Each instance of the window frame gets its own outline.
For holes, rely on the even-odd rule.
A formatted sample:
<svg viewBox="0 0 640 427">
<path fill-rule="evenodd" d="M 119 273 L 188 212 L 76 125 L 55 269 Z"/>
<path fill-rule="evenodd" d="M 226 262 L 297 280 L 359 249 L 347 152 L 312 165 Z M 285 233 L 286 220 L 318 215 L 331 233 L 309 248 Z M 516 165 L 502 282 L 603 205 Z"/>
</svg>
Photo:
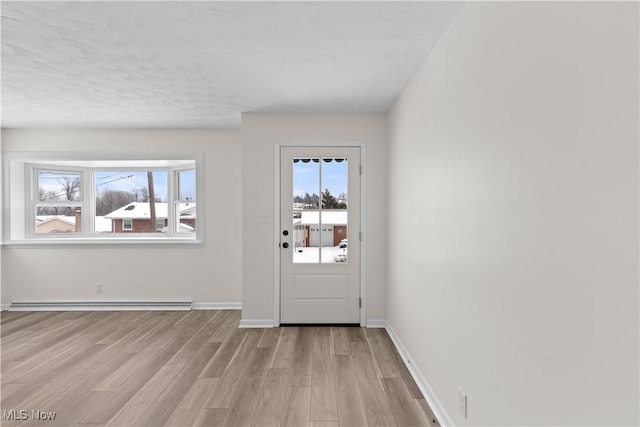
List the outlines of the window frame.
<svg viewBox="0 0 640 427">
<path fill-rule="evenodd" d="M 203 166 L 202 153 L 167 153 L 152 156 L 143 154 L 111 153 L 62 153 L 10 152 L 3 158 L 4 204 L 4 217 L 9 220 L 4 222 L 5 245 L 54 244 L 103 244 L 108 243 L 167 244 L 171 243 L 186 244 L 203 244 L 204 230 L 203 221 L 205 217 L 202 203 L 195 205 L 197 226 L 194 233 L 182 233 L 172 232 L 173 228 L 168 228 L 166 233 L 136 233 L 128 229 L 125 233 L 100 233 L 95 230 L 96 196 L 95 180 L 96 174 L 99 170 L 129 171 L 165 171 L 167 175 L 167 197 L 168 223 L 177 221 L 170 209 L 176 202 L 178 190 L 175 186 L 174 175 L 178 170 L 195 169 L 195 182 L 196 200 L 202 198 L 203 190 Z M 36 224 L 37 207 L 46 205 L 71 206 L 81 209 L 81 218 L 80 231 L 62 235 L 58 233 L 37 233 Z M 38 194 L 39 183 L 38 176 L 39 171 L 80 173 L 80 201 L 61 200 L 53 201 L 40 201 Z"/>
<path fill-rule="evenodd" d="M 91 235 L 107 238 L 116 238 L 117 233 L 102 234 L 95 231 L 95 221 L 97 205 L 96 200 L 97 191 L 95 191 L 96 185 L 95 179 L 96 177 L 96 172 L 115 172 L 119 170 L 123 172 L 145 172 L 149 171 L 156 172 L 165 172 L 167 176 L 167 205 L 170 205 L 169 201 L 174 193 L 171 189 L 171 185 L 175 185 L 171 181 L 172 168 L 148 166 L 150 167 L 117 167 L 110 166 L 106 167 L 98 167 L 90 168 L 91 181 L 90 196 L 89 200 L 91 211 L 88 220 L 90 223 L 88 230 L 92 230 Z M 133 230 L 134 218 L 119 218 L 123 220 L 122 225 L 122 231 L 126 233 L 129 237 L 138 237 L 142 238 L 147 237 L 153 239 L 165 239 L 174 237 L 172 233 L 165 235 L 148 232 L 144 233 L 137 233 Z M 124 219 L 131 219 L 131 229 L 124 229 Z M 192 238 L 193 234 L 188 236 Z"/>
<path fill-rule="evenodd" d="M 179 226 L 180 222 L 180 218 L 178 214 L 178 209 L 181 203 L 196 203 L 196 233 L 200 225 L 197 220 L 198 216 L 198 208 L 199 204 L 197 202 L 198 198 L 197 173 L 197 169 L 195 169 L 196 179 L 196 189 L 195 200 L 180 199 L 180 173 L 183 172 L 192 170 L 195 168 L 187 167 L 173 169 L 172 177 L 174 184 L 173 188 L 175 192 L 173 199 L 172 207 L 174 214 L 173 216 L 169 216 L 168 221 L 168 227 L 176 234 L 183 235 L 188 233 L 181 232 Z"/>
<path fill-rule="evenodd" d="M 46 233 L 37 233 L 37 226 L 36 221 L 38 208 L 48 206 L 57 206 L 75 208 L 80 208 L 82 212 L 84 210 L 85 192 L 86 183 L 85 174 L 77 168 L 61 166 L 57 166 L 45 165 L 48 167 L 41 167 L 35 168 L 29 165 L 30 178 L 27 181 L 28 188 L 25 194 L 30 194 L 31 203 L 27 210 L 28 223 L 34 226 L 24 232 L 32 238 L 40 238 L 43 236 L 51 235 Z M 41 172 L 78 174 L 80 181 L 80 191 L 79 200 L 39 200 L 39 174 Z M 84 224 L 80 224 L 81 228 L 80 232 L 69 233 L 66 237 L 83 235 Z M 62 238 L 61 234 L 57 236 Z"/>
<path fill-rule="evenodd" d="M 122 223 L 122 230 L 128 232 L 132 232 L 133 230 L 133 219 L 131 218 L 123 218 L 121 219 Z M 129 224 L 129 227 L 125 227 L 126 222 L 127 223 Z M 94 234 L 96 234 L 95 231 L 94 229 Z"/>
</svg>

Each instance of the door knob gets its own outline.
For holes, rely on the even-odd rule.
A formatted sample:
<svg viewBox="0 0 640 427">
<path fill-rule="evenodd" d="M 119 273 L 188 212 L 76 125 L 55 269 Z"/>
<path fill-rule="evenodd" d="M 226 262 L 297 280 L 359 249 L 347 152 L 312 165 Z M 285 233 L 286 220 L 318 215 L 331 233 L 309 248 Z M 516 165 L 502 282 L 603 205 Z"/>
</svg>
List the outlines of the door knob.
<svg viewBox="0 0 640 427">
<path fill-rule="evenodd" d="M 282 245 L 282 247 L 286 249 L 287 248 L 289 247 L 289 244 L 286 242 L 285 241 Z"/>
</svg>

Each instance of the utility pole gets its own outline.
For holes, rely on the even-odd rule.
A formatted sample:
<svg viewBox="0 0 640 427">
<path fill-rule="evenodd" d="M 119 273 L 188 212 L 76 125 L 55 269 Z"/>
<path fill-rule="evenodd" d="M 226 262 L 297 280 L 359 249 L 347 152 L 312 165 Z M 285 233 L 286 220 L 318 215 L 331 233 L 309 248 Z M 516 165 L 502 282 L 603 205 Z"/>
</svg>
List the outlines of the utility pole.
<svg viewBox="0 0 640 427">
<path fill-rule="evenodd" d="M 156 218 L 155 201 L 155 197 L 153 181 L 153 174 L 152 170 L 147 172 L 148 182 L 149 205 L 150 209 L 150 218 L 153 232 L 156 230 Z"/>
</svg>

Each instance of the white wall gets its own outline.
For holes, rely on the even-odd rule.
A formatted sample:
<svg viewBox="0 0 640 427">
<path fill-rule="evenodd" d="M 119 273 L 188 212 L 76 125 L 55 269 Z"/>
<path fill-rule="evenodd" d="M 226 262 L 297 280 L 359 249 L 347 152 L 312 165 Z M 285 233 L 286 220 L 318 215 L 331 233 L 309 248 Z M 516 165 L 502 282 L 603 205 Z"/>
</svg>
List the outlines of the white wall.
<svg viewBox="0 0 640 427">
<path fill-rule="evenodd" d="M 239 130 L 4 130 L 2 148 L 5 153 L 13 151 L 70 151 L 129 152 L 137 154 L 171 152 L 202 152 L 204 160 L 205 228 L 204 244 L 194 246 L 96 246 L 31 248 L 4 247 L 2 253 L 2 305 L 15 300 L 55 300 L 62 301 L 187 299 L 199 303 L 241 303 L 241 217 L 240 212 L 241 194 L 241 143 Z M 95 294 L 95 282 L 103 283 L 103 294 Z"/>
<path fill-rule="evenodd" d="M 274 143 L 302 142 L 327 143 L 354 142 L 366 145 L 365 173 L 366 191 L 365 211 L 367 235 L 363 244 L 366 252 L 366 265 L 364 270 L 366 283 L 366 309 L 367 319 L 385 319 L 385 304 L 387 196 L 386 121 L 386 114 L 276 114 L 248 113 L 242 115 L 242 156 L 243 178 L 242 186 L 243 246 L 243 321 L 269 321 L 274 319 L 274 258 L 278 243 L 274 238 Z M 259 213 L 269 213 L 270 223 L 258 223 Z"/>
<path fill-rule="evenodd" d="M 3 244 L 4 236 L 3 232 L 4 216 L 4 202 L 1 193 L 4 186 L 4 178 L 3 163 L 4 165 L 2 150 L 2 132 L 0 132 L 0 309 L 3 309 L 2 288 L 3 290 L 2 281 L 2 256 L 4 249 Z"/>
<path fill-rule="evenodd" d="M 605 2 L 467 3 L 390 111 L 389 258 L 388 319 L 455 425 L 638 425 L 639 263 L 638 4 Z M 468 419 L 459 415 L 456 398 L 458 385 L 468 394 Z"/>
</svg>

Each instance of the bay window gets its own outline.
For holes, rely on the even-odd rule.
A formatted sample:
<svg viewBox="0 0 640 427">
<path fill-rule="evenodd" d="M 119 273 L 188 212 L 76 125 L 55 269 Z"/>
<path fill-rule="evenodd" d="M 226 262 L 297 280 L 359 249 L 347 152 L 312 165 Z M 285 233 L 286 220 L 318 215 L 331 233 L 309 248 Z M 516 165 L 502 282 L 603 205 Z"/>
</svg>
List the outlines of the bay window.
<svg viewBox="0 0 640 427">
<path fill-rule="evenodd" d="M 202 205 L 198 203 L 198 195 L 201 191 L 201 156 L 197 155 L 159 159 L 61 159 L 62 153 L 49 156 L 43 155 L 36 159 L 27 154 L 12 154 L 5 162 L 5 193 L 10 205 L 8 226 L 4 232 L 10 237 L 8 243 L 28 241 L 34 242 L 141 241 L 157 242 L 168 241 L 202 241 L 202 226 L 197 219 L 202 218 Z"/>
</svg>

